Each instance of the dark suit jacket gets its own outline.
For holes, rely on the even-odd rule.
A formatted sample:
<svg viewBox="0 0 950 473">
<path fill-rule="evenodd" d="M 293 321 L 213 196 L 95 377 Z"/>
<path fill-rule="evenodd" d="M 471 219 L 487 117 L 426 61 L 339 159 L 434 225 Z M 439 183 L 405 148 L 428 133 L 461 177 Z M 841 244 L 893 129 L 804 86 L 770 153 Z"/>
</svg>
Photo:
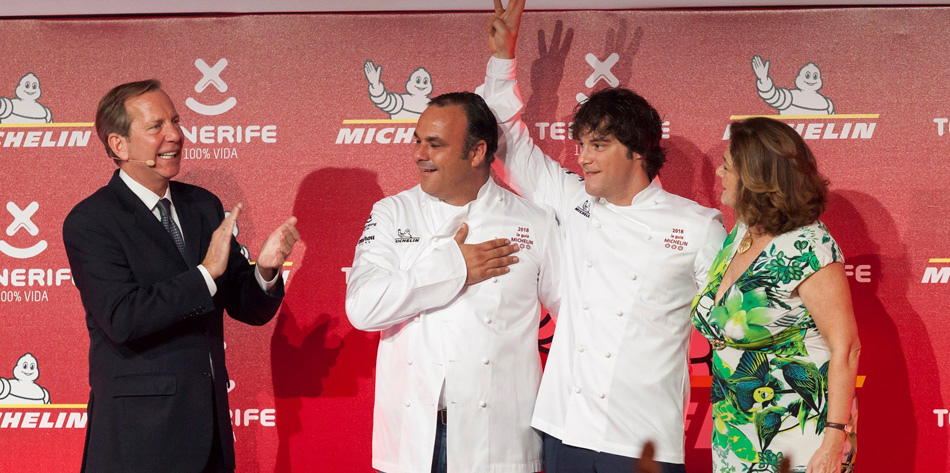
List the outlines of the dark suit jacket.
<svg viewBox="0 0 950 473">
<path fill-rule="evenodd" d="M 171 181 L 171 193 L 186 242 L 187 258 L 181 256 L 168 232 L 116 173 L 107 185 L 75 206 L 64 221 L 63 238 L 73 277 L 82 299 L 90 339 L 89 366 L 90 394 L 83 470 L 89 472 L 198 472 L 206 465 L 211 447 L 214 417 L 212 395 L 215 400 L 225 462 L 234 465 L 233 439 L 227 400 L 227 374 L 223 341 L 223 312 L 240 321 L 254 325 L 266 324 L 276 313 L 284 293 L 280 277 L 272 295 L 265 293 L 254 279 L 253 268 L 241 254 L 237 240 L 232 239 L 227 271 L 215 281 L 218 289 L 213 299 L 197 266 L 206 254 L 212 234 L 225 216 L 219 198 L 199 187 Z"/>
</svg>

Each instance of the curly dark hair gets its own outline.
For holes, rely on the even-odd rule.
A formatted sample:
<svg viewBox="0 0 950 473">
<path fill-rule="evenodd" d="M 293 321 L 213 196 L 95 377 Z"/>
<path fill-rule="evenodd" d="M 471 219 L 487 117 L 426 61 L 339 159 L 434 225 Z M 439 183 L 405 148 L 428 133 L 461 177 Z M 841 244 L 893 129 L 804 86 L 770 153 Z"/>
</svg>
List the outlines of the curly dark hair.
<svg viewBox="0 0 950 473">
<path fill-rule="evenodd" d="M 643 167 L 651 181 L 657 176 L 665 161 L 665 152 L 660 145 L 662 134 L 661 120 L 657 111 L 641 96 L 628 89 L 618 88 L 608 88 L 592 94 L 589 99 L 579 104 L 576 108 L 573 122 L 570 127 L 571 135 L 576 139 L 585 134 L 590 133 L 601 136 L 612 136 L 627 147 L 631 153 L 636 153 L 643 158 Z"/>
<path fill-rule="evenodd" d="M 751 227 L 757 226 L 767 233 L 778 235 L 815 222 L 824 210 L 827 202 L 828 182 L 818 171 L 815 157 L 804 141 L 795 130 L 783 122 L 763 117 L 754 117 L 731 124 L 729 150 L 738 179 L 735 209 L 736 217 Z"/>
<path fill-rule="evenodd" d="M 440 107 L 453 106 L 461 106 L 467 118 L 467 126 L 465 140 L 465 154 L 472 150 L 480 140 L 484 140 L 486 144 L 485 163 L 490 167 L 495 158 L 498 145 L 498 128 L 496 120 L 490 109 L 482 97 L 470 92 L 453 92 L 440 95 L 432 99 L 428 105 Z"/>
</svg>

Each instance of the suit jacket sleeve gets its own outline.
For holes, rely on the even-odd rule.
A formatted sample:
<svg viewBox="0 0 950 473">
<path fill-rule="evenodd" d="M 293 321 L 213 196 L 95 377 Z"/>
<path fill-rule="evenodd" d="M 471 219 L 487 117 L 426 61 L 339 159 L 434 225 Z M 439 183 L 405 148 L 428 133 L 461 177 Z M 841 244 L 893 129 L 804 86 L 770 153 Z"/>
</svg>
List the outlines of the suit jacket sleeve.
<svg viewBox="0 0 950 473">
<path fill-rule="evenodd" d="M 73 210 L 64 222 L 63 238 L 74 281 L 86 310 L 108 337 L 115 343 L 125 344 L 162 331 L 185 320 L 189 317 L 213 308 L 214 303 L 201 274 L 196 267 L 180 273 L 173 277 L 150 284 L 141 284 L 134 273 L 128 254 L 111 223 L 96 215 Z"/>
<path fill-rule="evenodd" d="M 170 277 L 151 277 L 142 273 L 143 251 L 158 251 L 142 242 L 129 241 L 122 224 L 88 207 L 73 209 L 64 222 L 63 237 L 74 280 L 86 311 L 109 339 L 118 344 L 127 344 L 171 328 L 195 316 L 223 307 L 236 319 L 253 324 L 262 324 L 271 319 L 281 302 L 282 284 L 274 288 L 274 297 L 264 292 L 254 280 L 253 269 L 240 252 L 238 243 L 233 239 L 227 272 L 216 280 L 219 292 L 213 299 L 200 272 L 195 265 Z M 208 226 L 213 229 L 224 218 L 220 202 L 215 199 L 214 205 L 219 215 L 207 214 L 201 217 L 209 219 Z M 210 234 L 202 237 L 203 242 L 210 240 Z M 207 243 L 203 243 L 202 251 L 206 251 Z M 134 246 L 141 242 L 141 249 Z"/>
</svg>

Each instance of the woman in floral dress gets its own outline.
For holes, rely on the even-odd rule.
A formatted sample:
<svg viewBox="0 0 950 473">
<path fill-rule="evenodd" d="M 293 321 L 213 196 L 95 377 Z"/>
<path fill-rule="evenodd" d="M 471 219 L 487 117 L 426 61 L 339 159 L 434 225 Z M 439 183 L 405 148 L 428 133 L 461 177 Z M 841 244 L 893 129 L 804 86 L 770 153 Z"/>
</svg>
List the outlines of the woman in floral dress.
<svg viewBox="0 0 950 473">
<path fill-rule="evenodd" d="M 723 184 L 722 202 L 735 210 L 737 221 L 712 267 L 705 287 L 697 294 L 692 307 L 692 322 L 713 346 L 711 401 L 714 423 L 712 441 L 714 473 L 777 472 L 782 458 L 790 458 L 793 472 L 833 473 L 852 472 L 856 449 L 855 426 L 857 414 L 854 392 L 860 347 L 842 255 L 825 225 L 818 220 L 827 200 L 827 182 L 818 172 L 814 157 L 799 135 L 786 124 L 766 118 L 753 118 L 731 124 L 731 140 L 717 173 Z"/>
</svg>

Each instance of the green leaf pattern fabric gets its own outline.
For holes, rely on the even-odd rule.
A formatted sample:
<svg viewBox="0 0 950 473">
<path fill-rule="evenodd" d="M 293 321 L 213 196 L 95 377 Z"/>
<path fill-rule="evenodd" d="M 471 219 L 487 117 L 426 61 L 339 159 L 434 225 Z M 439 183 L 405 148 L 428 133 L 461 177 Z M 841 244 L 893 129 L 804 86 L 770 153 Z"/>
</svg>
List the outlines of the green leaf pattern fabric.
<svg viewBox="0 0 950 473">
<path fill-rule="evenodd" d="M 807 309 L 798 296 L 797 285 L 829 263 L 843 262 L 841 251 L 823 223 L 816 222 L 774 238 L 733 285 L 726 289 L 718 304 L 715 299 L 725 273 L 747 228 L 739 222 L 731 232 L 713 263 L 706 285 L 694 298 L 692 306 L 692 324 L 716 348 L 713 353 L 711 398 L 713 418 L 713 473 L 777 472 L 783 458 L 790 457 L 794 471 L 805 471 L 805 466 L 821 443 L 827 414 L 827 376 L 830 353 Z M 842 454 L 842 473 L 853 471 L 857 438 L 853 431 Z M 856 401 L 850 418 L 853 427 L 857 417 Z"/>
</svg>

